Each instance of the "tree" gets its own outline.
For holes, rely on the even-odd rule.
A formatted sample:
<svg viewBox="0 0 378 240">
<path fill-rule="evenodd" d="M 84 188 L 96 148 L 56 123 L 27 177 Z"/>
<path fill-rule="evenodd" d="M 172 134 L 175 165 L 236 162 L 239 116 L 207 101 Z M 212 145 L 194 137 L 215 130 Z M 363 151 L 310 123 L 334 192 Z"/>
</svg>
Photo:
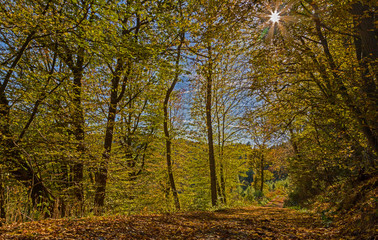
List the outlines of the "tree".
<svg viewBox="0 0 378 240">
<path fill-rule="evenodd" d="M 264 112 L 258 111 L 262 109 L 257 109 L 254 111 L 250 111 L 246 113 L 246 115 L 243 119 L 243 125 L 246 130 L 249 134 L 256 148 L 255 154 L 254 154 L 253 158 L 258 159 L 258 164 L 256 164 L 255 169 L 259 172 L 260 182 L 259 191 L 263 194 L 265 180 L 264 176 L 265 168 L 267 165 L 267 159 L 269 148 L 273 146 L 274 140 L 274 135 L 277 130 L 274 127 L 267 116 L 264 115 Z"/>
<path fill-rule="evenodd" d="M 76 155 L 74 160 L 70 161 L 68 165 L 73 166 L 68 170 L 65 165 L 61 170 L 70 172 L 65 173 L 67 176 L 72 174 L 72 180 L 66 179 L 72 189 L 72 192 L 75 197 L 76 215 L 81 215 L 83 211 L 83 207 L 84 193 L 83 188 L 84 166 L 84 160 L 88 154 L 86 151 L 85 140 L 85 119 L 83 105 L 83 88 L 84 74 L 88 67 L 90 59 L 89 50 L 89 42 L 93 40 L 94 36 L 89 40 L 84 31 L 92 31 L 94 28 L 93 20 L 97 10 L 94 6 L 94 1 L 76 3 L 67 3 L 62 6 L 57 6 L 62 13 L 59 20 L 61 25 L 60 27 L 65 26 L 73 32 L 60 32 L 56 34 L 48 39 L 42 39 L 41 42 L 53 52 L 57 54 L 61 60 L 68 68 L 71 73 L 72 79 L 72 84 L 71 88 L 72 94 L 71 101 L 68 105 L 70 110 L 70 116 L 69 123 L 72 126 L 70 132 L 75 140 L 76 150 L 75 148 Z"/>
<path fill-rule="evenodd" d="M 363 89 L 368 85 L 370 90 L 375 88 L 371 81 L 362 77 L 361 71 L 365 71 L 360 56 L 370 51 L 370 56 L 374 55 L 369 49 L 375 44 L 371 37 L 359 35 L 368 24 L 372 34 L 376 30 L 371 24 L 371 6 L 367 2 L 349 3 L 342 1 L 337 2 L 337 8 L 331 4 L 319 1 L 302 1 L 289 7 L 288 14 L 293 16 L 298 20 L 289 25 L 282 22 L 287 28 L 290 41 L 281 33 L 277 31 L 271 44 L 264 47 L 253 61 L 258 70 L 253 73 L 254 80 L 252 91 L 258 94 L 258 99 L 265 108 L 269 118 L 279 126 L 281 134 L 291 139 L 293 150 L 293 156 L 290 162 L 291 179 L 298 188 L 298 194 L 307 199 L 319 193 L 342 179 L 350 177 L 365 178 L 375 172 L 375 164 L 373 160 L 375 155 L 375 138 L 373 118 L 376 118 L 375 100 Z M 367 52 L 362 53 L 361 38 L 370 43 L 365 46 Z M 374 59 L 364 58 L 371 65 Z M 371 67 L 369 77 L 374 76 L 374 71 Z M 360 15 L 361 9 L 365 9 L 365 16 Z M 352 15 L 352 9 L 357 10 Z"/>
<path fill-rule="evenodd" d="M 96 183 L 96 190 L 94 202 L 96 214 L 101 215 L 103 212 L 108 171 L 108 164 L 109 164 L 114 134 L 113 135 L 115 124 L 118 104 L 124 96 L 126 88 L 126 84 L 128 83 L 131 73 L 132 65 L 132 59 L 127 57 L 128 52 L 127 51 L 118 53 L 120 56 L 116 59 L 116 63 L 114 68 L 109 64 L 111 75 L 110 99 L 106 124 L 104 143 L 104 150 L 99 168 L 95 175 Z M 138 33 L 141 27 L 149 21 L 143 20 L 141 21 L 140 15 L 135 12 L 136 25 L 128 28 L 126 24 L 129 24 L 128 13 L 124 15 L 117 20 L 124 24 L 121 27 L 121 45 L 126 44 L 123 38 L 130 38 L 131 33 L 134 32 L 137 39 Z"/>
<path fill-rule="evenodd" d="M 177 191 L 174 180 L 172 168 L 172 162 L 171 158 L 172 154 L 171 147 L 172 142 L 170 136 L 168 123 L 169 119 L 168 110 L 168 106 L 171 94 L 173 90 L 179 79 L 179 67 L 181 55 L 181 48 L 183 44 L 184 40 L 185 34 L 184 32 L 180 32 L 180 42 L 177 48 L 177 54 L 175 64 L 175 73 L 173 81 L 167 91 L 165 95 L 163 106 L 164 116 L 164 123 L 163 125 L 164 129 L 164 133 L 166 140 L 166 151 L 167 169 L 170 186 L 174 199 L 176 209 L 179 210 L 180 208 L 180 204 Z"/>
<path fill-rule="evenodd" d="M 163 5 L 142 1 L 136 1 L 119 4 L 114 6 L 117 10 L 115 19 L 116 23 L 113 30 L 117 37 L 112 44 L 112 48 L 114 52 L 107 61 L 106 65 L 109 67 L 111 81 L 111 85 L 109 90 L 110 94 L 105 133 L 104 142 L 104 150 L 96 176 L 96 190 L 94 203 L 96 214 L 102 214 L 104 205 L 108 171 L 114 136 L 114 131 L 116 123 L 119 105 L 125 96 L 127 86 L 132 79 L 136 80 L 139 75 L 133 76 L 133 69 L 139 64 L 141 64 L 141 68 L 144 72 L 148 70 L 147 66 L 148 60 L 155 60 L 157 56 L 165 46 L 160 38 L 155 38 L 155 35 L 160 29 L 152 24 L 156 21 L 160 21 L 165 12 L 170 9 L 170 5 Z M 133 93 L 124 105 L 125 107 L 141 94 L 146 89 L 136 88 L 139 90 Z M 146 81 L 154 82 L 154 78 L 152 77 Z M 113 61 L 116 61 L 115 66 L 111 66 Z M 136 81 L 135 85 L 139 84 Z M 148 86 L 148 84 L 142 87 Z"/>
<path fill-rule="evenodd" d="M 7 167 L 14 178 L 23 183 L 26 187 L 30 189 L 30 194 L 32 201 L 32 205 L 35 207 L 42 205 L 51 209 L 54 199 L 52 194 L 31 164 L 24 155 L 23 149 L 19 145 L 21 140 L 28 129 L 36 114 L 36 110 L 31 115 L 18 137 L 12 132 L 11 123 L 11 114 L 12 106 L 10 101 L 14 101 L 14 99 L 9 100 L 9 89 L 13 86 L 17 85 L 17 80 L 23 76 L 20 66 L 23 58 L 36 38 L 43 36 L 44 24 L 43 18 L 51 11 L 51 0 L 40 4 L 35 4 L 35 6 L 25 4 L 26 9 L 32 9 L 32 12 L 37 12 L 37 18 L 32 18 L 31 14 L 25 14 L 21 19 L 19 14 L 23 13 L 19 5 L 11 1 L 1 14 L 9 21 L 0 23 L 4 26 L 2 31 L 1 38 L 2 43 L 5 43 L 0 47 L 5 50 L 2 56 L 2 66 L 4 66 L 1 71 L 2 80 L 0 88 L 0 132 L 1 136 L 0 141 L 2 161 Z M 52 60 L 51 66 L 43 72 L 48 75 L 47 79 L 51 79 L 51 75 L 53 74 L 56 60 Z M 37 110 L 40 103 L 48 93 L 46 89 L 43 90 L 46 91 L 41 93 L 41 96 L 35 103 L 33 108 Z M 10 8 L 17 8 L 17 14 L 12 14 L 11 11 L 6 11 Z M 19 27 L 25 27 L 24 31 L 20 31 Z M 50 211 L 45 213 L 49 215 Z M 16 38 L 20 35 L 20 39 Z"/>
<path fill-rule="evenodd" d="M 199 2 L 196 6 L 195 12 L 197 13 L 196 20 L 198 27 L 191 33 L 193 37 L 193 48 L 188 49 L 195 54 L 197 58 L 198 66 L 196 72 L 198 75 L 197 79 L 200 83 L 200 93 L 197 95 L 202 95 L 205 105 L 201 104 L 204 110 L 200 114 L 203 118 L 206 124 L 206 128 L 210 174 L 210 185 L 213 206 L 217 205 L 218 192 L 224 202 L 225 196 L 224 191 L 225 189 L 222 172 L 223 170 L 222 163 L 217 162 L 216 150 L 214 146 L 216 143 L 216 129 L 221 130 L 220 124 L 217 128 L 214 127 L 217 119 L 216 115 L 220 109 L 217 105 L 224 95 L 217 95 L 217 91 L 216 87 L 218 83 L 223 81 L 230 85 L 239 82 L 237 69 L 230 73 L 224 73 L 225 69 L 232 64 L 228 63 L 227 67 L 221 65 L 227 62 L 226 58 L 234 58 L 236 59 L 242 55 L 238 40 L 235 36 L 241 37 L 242 33 L 234 30 L 242 27 L 242 21 L 244 14 L 243 3 L 236 1 L 209 1 L 207 2 Z M 217 183 L 217 168 L 218 164 L 220 169 L 220 176 L 219 181 L 222 183 Z M 237 61 L 234 66 L 240 63 L 238 59 Z M 218 146 L 221 146 L 219 137 Z M 231 36 L 231 32 L 236 35 Z M 220 137 L 222 132 L 218 132 Z M 222 150 L 222 146 L 218 149 Z"/>
</svg>

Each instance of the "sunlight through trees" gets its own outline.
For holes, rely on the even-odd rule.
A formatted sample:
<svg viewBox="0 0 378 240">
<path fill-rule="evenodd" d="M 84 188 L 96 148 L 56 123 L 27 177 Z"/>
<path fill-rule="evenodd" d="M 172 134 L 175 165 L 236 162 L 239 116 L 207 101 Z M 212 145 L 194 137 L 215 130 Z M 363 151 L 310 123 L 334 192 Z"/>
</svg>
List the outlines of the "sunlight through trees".
<svg viewBox="0 0 378 240">
<path fill-rule="evenodd" d="M 372 196 L 377 173 L 378 138 L 377 89 L 377 5 L 371 1 L 321 1 L 167 0 L 162 1 L 46 0 L 0 1 L 0 224 L 48 218 L 79 217 L 95 215 L 148 213 L 214 209 L 265 203 L 277 197 L 286 197 L 285 206 L 312 207 L 329 216 L 352 213 L 357 224 L 371 226 L 376 202 Z"/>
</svg>

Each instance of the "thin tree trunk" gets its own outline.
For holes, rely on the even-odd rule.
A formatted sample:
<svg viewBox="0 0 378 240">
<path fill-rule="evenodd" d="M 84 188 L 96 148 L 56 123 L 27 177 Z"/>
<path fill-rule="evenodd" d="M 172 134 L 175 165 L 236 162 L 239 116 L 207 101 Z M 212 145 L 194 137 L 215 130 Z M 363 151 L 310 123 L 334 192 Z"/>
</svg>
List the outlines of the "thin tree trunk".
<svg viewBox="0 0 378 240">
<path fill-rule="evenodd" d="M 5 190 L 4 177 L 1 166 L 0 167 L 0 225 L 1 227 L 4 221 L 5 223 L 6 218 L 5 205 Z"/>
<path fill-rule="evenodd" d="M 260 190 L 261 194 L 263 193 L 264 179 L 264 155 L 265 154 L 261 153 L 260 166 L 260 171 L 261 181 Z"/>
<path fill-rule="evenodd" d="M 174 179 L 172 167 L 171 150 L 171 146 L 172 144 L 168 124 L 169 120 L 168 107 L 171 94 L 173 90 L 179 79 L 179 67 L 181 55 L 181 49 L 184 39 L 184 33 L 180 33 L 180 43 L 177 49 L 177 55 L 175 65 L 175 76 L 173 81 L 171 85 L 166 93 L 163 106 L 164 116 L 164 121 L 163 125 L 166 143 L 166 155 L 167 169 L 170 188 L 172 191 L 173 196 L 175 204 L 176 210 L 180 210 L 180 204 L 178 195 Z"/>
<path fill-rule="evenodd" d="M 223 159 L 222 157 L 220 164 L 220 185 L 222 201 L 223 204 L 227 204 L 226 193 L 226 188 L 224 173 Z"/>
<path fill-rule="evenodd" d="M 216 170 L 215 159 L 213 139 L 212 118 L 212 76 L 212 50 L 209 42 L 208 47 L 208 53 L 209 57 L 208 62 L 207 76 L 206 99 L 206 120 L 207 132 L 208 144 L 209 152 L 208 152 L 210 172 L 211 190 L 211 200 L 212 206 L 217 206 L 217 197 Z"/>
<path fill-rule="evenodd" d="M 225 136 L 225 117 L 226 112 L 224 112 L 222 118 L 222 135 L 221 144 L 219 162 L 220 160 L 220 173 L 221 191 L 222 191 L 221 193 L 223 204 L 227 204 L 226 193 L 226 186 L 224 172 L 224 154 Z"/>
<path fill-rule="evenodd" d="M 224 172 L 223 161 L 224 161 L 223 157 L 224 153 L 225 133 L 224 123 L 225 119 L 225 115 L 222 116 L 222 120 L 223 122 L 221 123 L 220 111 L 218 108 L 219 104 L 217 96 L 215 100 L 216 113 L 216 117 L 218 132 L 218 148 L 219 154 L 218 152 L 219 162 L 219 167 L 220 167 L 219 171 L 220 179 L 219 184 L 217 181 L 218 196 L 219 194 L 220 199 L 223 204 L 226 204 L 226 200 L 225 183 Z"/>
</svg>

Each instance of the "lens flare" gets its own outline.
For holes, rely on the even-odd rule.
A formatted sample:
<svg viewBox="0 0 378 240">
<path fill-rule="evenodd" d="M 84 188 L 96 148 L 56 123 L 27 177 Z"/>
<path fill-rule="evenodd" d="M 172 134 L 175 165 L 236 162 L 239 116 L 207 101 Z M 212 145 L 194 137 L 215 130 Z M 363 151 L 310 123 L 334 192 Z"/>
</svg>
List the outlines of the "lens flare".
<svg viewBox="0 0 378 240">
<path fill-rule="evenodd" d="M 290 22 L 294 22 L 295 20 L 294 16 L 289 15 L 294 2 L 294 0 L 284 0 L 286 1 L 279 0 L 275 0 L 273 5 L 271 1 L 266 0 L 266 3 L 262 7 L 260 16 L 264 23 L 260 26 L 263 30 L 261 37 L 265 39 L 266 42 L 272 42 L 273 36 L 278 34 L 282 36 L 287 39 L 291 39 L 286 29 L 286 27 Z"/>
<path fill-rule="evenodd" d="M 271 22 L 275 23 L 279 22 L 280 18 L 279 12 L 275 11 L 273 12 L 271 12 L 270 19 Z"/>
</svg>

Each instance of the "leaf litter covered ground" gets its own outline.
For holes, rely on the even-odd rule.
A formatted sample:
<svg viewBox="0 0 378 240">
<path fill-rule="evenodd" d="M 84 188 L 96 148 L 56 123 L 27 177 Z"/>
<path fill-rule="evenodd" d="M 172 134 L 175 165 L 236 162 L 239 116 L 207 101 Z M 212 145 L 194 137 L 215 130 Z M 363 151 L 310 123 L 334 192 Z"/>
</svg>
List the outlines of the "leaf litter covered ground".
<svg viewBox="0 0 378 240">
<path fill-rule="evenodd" d="M 325 228 L 317 216 L 291 209 L 282 208 L 280 202 L 271 203 L 264 207 L 249 207 L 237 209 L 230 209 L 211 212 L 194 212 L 156 215 L 95 217 L 72 220 L 68 219 L 56 219 L 8 225 L 0 228 L 0 239 L 96 239 L 100 240 L 115 239 L 351 239 L 346 236 L 340 236 L 334 228 Z"/>
</svg>

